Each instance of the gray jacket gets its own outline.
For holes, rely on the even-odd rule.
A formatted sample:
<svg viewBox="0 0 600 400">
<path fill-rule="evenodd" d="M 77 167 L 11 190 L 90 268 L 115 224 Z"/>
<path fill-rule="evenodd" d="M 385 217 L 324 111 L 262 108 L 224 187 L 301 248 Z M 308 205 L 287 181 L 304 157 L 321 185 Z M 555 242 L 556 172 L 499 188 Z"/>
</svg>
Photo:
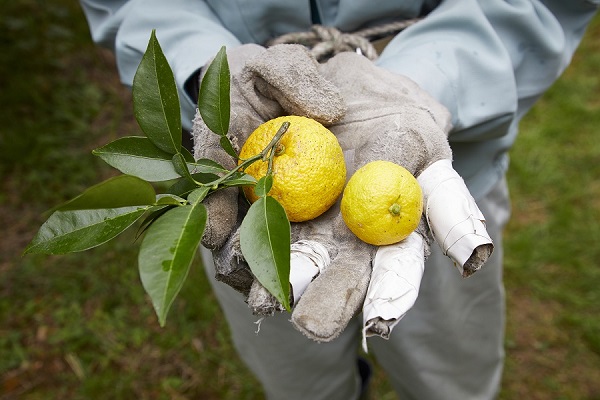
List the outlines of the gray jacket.
<svg viewBox="0 0 600 400">
<path fill-rule="evenodd" d="M 183 84 L 224 45 L 230 48 L 245 43 L 264 43 L 268 40 L 288 32 L 306 31 L 316 22 L 350 32 L 366 27 L 397 20 L 426 16 L 423 20 L 398 34 L 375 62 L 382 67 L 410 77 L 447 107 L 452 114 L 454 127 L 450 139 L 454 155 L 454 167 L 463 177 L 476 199 L 485 194 L 505 173 L 508 162 L 507 153 L 515 139 L 520 118 L 566 68 L 590 21 L 597 10 L 600 0 L 447 0 L 443 1 L 429 0 L 316 0 L 312 2 L 293 0 L 110 0 L 81 0 L 94 40 L 114 50 L 122 83 L 131 85 L 136 68 L 147 45 L 151 30 L 156 28 L 157 36 L 173 70 L 180 92 L 184 128 L 190 129 L 195 105 L 183 90 Z"/>
</svg>

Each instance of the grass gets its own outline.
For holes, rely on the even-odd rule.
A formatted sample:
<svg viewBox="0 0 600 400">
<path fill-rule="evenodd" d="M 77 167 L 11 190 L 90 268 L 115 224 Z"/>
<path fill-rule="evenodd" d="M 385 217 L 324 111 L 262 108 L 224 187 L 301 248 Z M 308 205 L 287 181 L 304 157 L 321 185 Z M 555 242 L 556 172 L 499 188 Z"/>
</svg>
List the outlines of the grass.
<svg viewBox="0 0 600 400">
<path fill-rule="evenodd" d="M 197 261 L 164 329 L 160 327 L 137 276 L 136 253 L 132 235 L 88 252 L 59 257 L 21 256 L 21 252 L 44 219 L 44 211 L 115 173 L 89 151 L 119 136 L 134 134 L 138 129 L 132 117 L 130 93 L 119 84 L 111 54 L 92 45 L 83 16 L 75 0 L 47 2 L 26 0 L 1 4 L 0 41 L 10 44 L 0 58 L 0 224 L 4 228 L 0 251 L 0 399 L 231 399 L 262 399 L 260 386 L 234 353 L 226 324 Z M 508 301 L 507 356 L 501 399 L 600 399 L 600 272 L 598 268 L 600 229 L 600 145 L 596 135 L 600 120 L 600 21 L 598 17 L 570 68 L 523 121 L 520 136 L 514 148 L 509 179 L 513 201 L 513 218 L 507 229 L 505 278 Z M 380 369 L 376 369 L 373 399 L 396 399 Z"/>
<path fill-rule="evenodd" d="M 199 264 L 195 264 L 190 277 L 164 329 L 159 328 L 153 309 L 144 293 L 137 274 L 136 251 L 131 236 L 89 252 L 58 257 L 21 257 L 21 252 L 44 219 L 46 210 L 115 173 L 91 154 L 91 150 L 120 136 L 136 134 L 138 129 L 132 117 L 130 93 L 118 83 L 112 56 L 91 44 L 85 20 L 77 2 L 65 0 L 46 4 L 35 0 L 2 4 L 1 42 L 15 44 L 5 50 L 0 62 L 0 85 L 3 89 L 0 99 L 0 152 L 1 194 L 0 221 L 5 233 L 0 245 L 0 399 L 87 399 L 104 398 L 123 399 L 170 399 L 177 398 L 230 399 L 261 398 L 259 386 L 237 359 L 228 338 L 228 332 Z"/>
<path fill-rule="evenodd" d="M 599 248 L 600 230 L 600 142 L 597 135 L 600 124 L 600 75 L 600 19 L 596 18 L 568 70 L 534 108 L 521 124 L 521 134 L 511 154 L 511 168 L 508 175 L 513 201 L 513 216 L 506 233 L 506 248 L 505 279 L 508 299 L 507 361 L 502 398 L 555 399 L 600 399 L 600 291 Z"/>
</svg>

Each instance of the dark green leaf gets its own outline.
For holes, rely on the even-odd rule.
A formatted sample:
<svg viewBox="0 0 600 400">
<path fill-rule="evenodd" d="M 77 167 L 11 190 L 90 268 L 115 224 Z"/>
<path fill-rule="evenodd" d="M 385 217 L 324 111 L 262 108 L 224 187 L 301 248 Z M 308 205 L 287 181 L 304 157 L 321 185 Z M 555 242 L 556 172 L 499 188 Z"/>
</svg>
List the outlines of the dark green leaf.
<svg viewBox="0 0 600 400">
<path fill-rule="evenodd" d="M 191 204 L 195 204 L 203 201 L 209 192 L 211 188 L 204 186 L 196 189 L 189 194 L 188 199 L 188 200 Z"/>
<path fill-rule="evenodd" d="M 135 117 L 141 129 L 156 146 L 167 153 L 174 154 L 180 151 L 182 140 L 182 131 L 179 99 L 174 77 L 171 69 L 153 30 L 146 50 L 134 76 L 132 91 Z"/>
<path fill-rule="evenodd" d="M 197 184 L 185 178 L 182 178 L 177 181 L 169 188 L 168 187 L 167 192 L 181 197 L 185 198 L 194 190 L 198 188 Z M 195 181 L 203 183 L 208 183 L 220 178 L 216 175 L 210 174 L 191 174 Z"/>
<path fill-rule="evenodd" d="M 187 163 L 191 163 L 192 164 L 195 162 L 194 157 L 189 150 L 184 147 L 180 147 L 180 152 L 183 156 Z"/>
<path fill-rule="evenodd" d="M 269 174 L 259 179 L 254 189 L 255 194 L 259 197 L 263 197 L 267 195 L 271 189 L 273 184 L 273 179 L 272 175 Z"/>
<path fill-rule="evenodd" d="M 166 212 L 174 206 L 171 205 L 163 205 L 159 206 L 155 206 L 151 208 L 150 212 L 144 219 L 141 223 L 139 227 L 135 236 L 136 240 L 150 227 L 155 220 Z"/>
<path fill-rule="evenodd" d="M 97 155 L 107 163 L 125 174 L 135 176 L 150 182 L 166 181 L 179 178 L 181 175 L 177 173 L 172 161 L 173 155 L 157 148 L 147 137 L 133 136 L 118 139 L 104 146 L 94 150 L 93 154 Z M 210 160 L 204 159 L 195 162 L 190 152 L 184 148 L 181 148 L 181 154 L 186 161 L 188 170 L 206 173 L 218 173 L 226 171 L 222 166 Z"/>
<path fill-rule="evenodd" d="M 194 169 L 190 172 L 195 173 L 208 173 L 217 174 L 228 171 L 224 167 L 212 160 L 204 158 L 197 160 L 194 165 Z"/>
<path fill-rule="evenodd" d="M 260 198 L 251 206 L 240 227 L 240 242 L 242 253 L 256 278 L 270 293 L 278 299 L 289 312 L 290 308 L 289 296 L 290 292 L 289 282 L 290 266 L 290 224 L 283 208 L 274 198 L 269 196 Z"/>
<path fill-rule="evenodd" d="M 224 180 L 221 184 L 226 187 L 233 186 L 242 186 L 253 185 L 257 182 L 255 178 L 250 175 L 243 173 L 237 173 Z"/>
<path fill-rule="evenodd" d="M 128 175 L 120 175 L 90 187 L 81 194 L 73 199 L 55 208 L 55 210 L 65 211 L 70 210 L 116 208 L 132 206 L 149 205 L 154 204 L 156 196 L 153 186 L 149 183 L 139 178 Z"/>
<path fill-rule="evenodd" d="M 199 94 L 198 107 L 201 117 L 208 128 L 213 132 L 223 137 L 228 133 L 230 114 L 230 73 L 224 45 L 217 54 L 206 70 L 200 86 Z"/>
<path fill-rule="evenodd" d="M 69 211 L 55 211 L 42 226 L 30 244 L 26 248 L 25 253 L 62 254 L 86 250 L 100 245 L 110 240 L 131 226 L 150 206 L 144 207 L 126 207 L 110 209 L 77 210 Z"/>
<path fill-rule="evenodd" d="M 156 203 L 154 204 L 161 205 L 173 205 L 178 206 L 183 205 L 187 203 L 185 199 L 180 197 L 174 194 L 168 193 L 164 194 L 160 194 L 156 196 Z"/>
<path fill-rule="evenodd" d="M 156 182 L 169 180 L 181 177 L 175 170 L 172 161 L 173 155 L 158 148 L 146 137 L 140 137 L 132 136 L 118 139 L 104 146 L 94 150 L 93 154 L 99 157 L 108 164 L 117 169 L 125 174 L 133 175 L 150 182 Z"/>
<path fill-rule="evenodd" d="M 152 302 L 161 326 L 164 326 L 168 311 L 188 275 L 189 269 L 203 234 L 206 222 L 206 208 L 201 202 L 194 205 L 188 205 L 171 209 L 155 220 L 146 233 L 141 245 L 138 260 L 141 281 Z"/>
<path fill-rule="evenodd" d="M 199 187 L 194 183 L 185 178 L 181 178 L 175 182 L 172 186 L 167 189 L 168 193 L 176 195 L 180 197 L 187 198 L 190 192 Z"/>
<path fill-rule="evenodd" d="M 172 163 L 176 172 L 181 176 L 193 182 L 193 179 L 189 170 L 187 166 L 187 164 L 184 157 L 181 153 L 178 153 L 172 156 Z"/>
<path fill-rule="evenodd" d="M 220 138 L 220 144 L 221 146 L 228 154 L 238 160 L 238 156 L 227 136 L 224 136 Z"/>
</svg>

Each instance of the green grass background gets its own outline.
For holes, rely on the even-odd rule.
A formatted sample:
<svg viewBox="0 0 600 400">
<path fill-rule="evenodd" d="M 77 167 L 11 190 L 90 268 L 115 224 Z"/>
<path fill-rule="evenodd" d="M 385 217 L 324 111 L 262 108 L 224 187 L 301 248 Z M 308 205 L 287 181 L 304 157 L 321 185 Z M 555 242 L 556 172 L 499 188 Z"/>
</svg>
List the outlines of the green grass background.
<svg viewBox="0 0 600 400">
<path fill-rule="evenodd" d="M 161 329 L 138 279 L 133 234 L 92 251 L 59 257 L 21 256 L 21 252 L 45 218 L 44 211 L 116 173 L 91 154 L 91 150 L 118 137 L 140 132 L 132 118 L 130 93 L 118 81 L 112 55 L 92 45 L 83 14 L 74 0 L 42 1 L 25 0 L 0 4 L 0 175 L 0 399 L 262 399 L 261 388 L 233 351 L 227 327 L 197 261 L 169 316 L 166 328 Z M 600 160 L 600 18 L 596 18 L 570 68 L 523 121 L 519 138 L 513 151 L 509 180 L 513 202 L 513 217 L 506 231 L 505 283 L 508 301 L 507 356 L 501 399 L 600 399 Z M 376 367 L 372 399 L 396 399 L 382 372 Z"/>
</svg>

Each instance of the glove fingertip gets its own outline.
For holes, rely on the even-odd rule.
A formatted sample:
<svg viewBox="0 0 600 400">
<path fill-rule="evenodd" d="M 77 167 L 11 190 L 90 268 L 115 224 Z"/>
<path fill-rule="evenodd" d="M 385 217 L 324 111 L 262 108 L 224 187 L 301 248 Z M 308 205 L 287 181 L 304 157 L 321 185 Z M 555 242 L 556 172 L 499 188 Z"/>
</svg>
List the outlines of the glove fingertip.
<svg viewBox="0 0 600 400">
<path fill-rule="evenodd" d="M 201 241 L 202 245 L 209 249 L 213 250 L 222 247 L 228 238 L 230 237 L 236 226 L 237 222 L 238 207 L 236 198 L 238 192 L 237 188 L 232 187 L 220 190 L 210 195 L 204 202 L 208 214 L 206 226 Z"/>
<path fill-rule="evenodd" d="M 292 312 L 292 322 L 295 328 L 308 337 L 318 342 L 328 342 L 339 336 L 345 329 L 352 318 L 362 306 L 366 293 L 371 273 L 370 253 L 347 255 L 335 259 L 330 266 L 311 283 Z"/>
</svg>

